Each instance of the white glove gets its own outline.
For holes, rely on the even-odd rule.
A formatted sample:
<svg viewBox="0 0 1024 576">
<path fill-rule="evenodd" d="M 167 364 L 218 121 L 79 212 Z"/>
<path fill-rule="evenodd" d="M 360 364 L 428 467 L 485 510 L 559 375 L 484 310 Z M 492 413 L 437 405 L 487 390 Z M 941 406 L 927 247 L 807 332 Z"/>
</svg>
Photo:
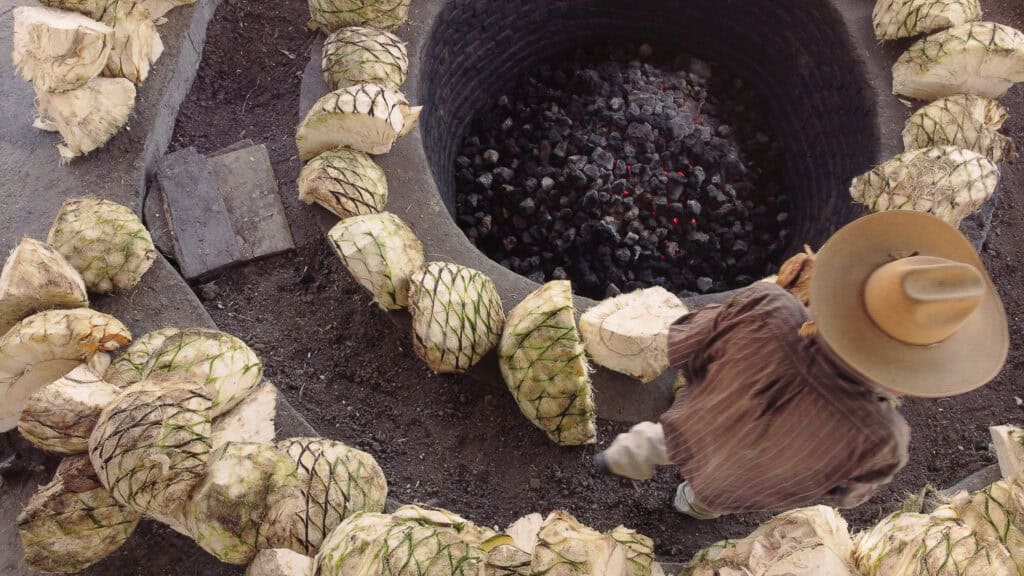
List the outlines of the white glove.
<svg viewBox="0 0 1024 576">
<path fill-rule="evenodd" d="M 605 467 L 614 474 L 636 480 L 647 480 L 653 477 L 656 466 L 672 464 L 666 450 L 663 430 L 661 424 L 650 422 L 643 422 L 635 426 L 627 433 L 618 435 L 609 448 L 599 455 Z"/>
</svg>

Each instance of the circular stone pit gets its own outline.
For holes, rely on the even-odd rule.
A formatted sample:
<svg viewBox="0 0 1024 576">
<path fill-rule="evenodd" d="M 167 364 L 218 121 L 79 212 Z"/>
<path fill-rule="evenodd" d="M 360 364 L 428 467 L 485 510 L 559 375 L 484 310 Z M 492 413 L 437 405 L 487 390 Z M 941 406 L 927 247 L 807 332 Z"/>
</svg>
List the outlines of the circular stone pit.
<svg viewBox="0 0 1024 576">
<path fill-rule="evenodd" d="M 783 146 L 783 187 L 792 204 L 789 214 L 791 237 L 783 256 L 793 253 L 805 243 L 817 247 L 835 230 L 864 212 L 850 200 L 847 190 L 851 178 L 898 153 L 905 111 L 890 94 L 890 56 L 879 51 L 870 24 L 871 3 L 858 0 L 781 0 L 768 6 L 734 0 L 695 0 L 684 3 L 650 0 L 637 0 L 627 5 L 610 0 L 534 0 L 512 3 L 496 0 L 419 0 L 412 5 L 409 23 L 396 32 L 408 45 L 410 69 L 403 91 L 411 103 L 425 107 L 416 131 L 398 141 L 390 153 L 375 158 L 387 175 L 390 191 L 388 210 L 405 220 L 423 243 L 427 260 L 451 261 L 479 270 L 494 280 L 507 312 L 539 285 L 501 266 L 476 249 L 455 222 L 454 162 L 472 118 L 508 89 L 518 76 L 558 52 L 597 41 L 649 43 L 656 49 L 691 54 L 744 79 L 768 106 L 772 130 Z M 597 366 L 592 376 L 599 418 L 629 422 L 655 419 L 672 403 L 672 376 L 668 373 L 648 385 Z M 300 118 L 327 89 L 321 77 L 319 46 L 315 46 L 303 79 Z M 502 383 L 493 351 L 469 373 L 478 380 Z M 684 298 L 691 309 L 728 298 L 729 291 Z M 324 231 L 338 220 L 321 209 L 317 214 Z M 581 313 L 597 302 L 577 295 L 575 304 Z M 406 313 L 392 313 L 392 317 L 408 331 L 409 319 Z"/>
<path fill-rule="evenodd" d="M 662 286 L 683 298 L 742 287 L 776 272 L 789 235 L 788 200 L 781 187 L 781 146 L 772 134 L 763 100 L 742 80 L 684 54 L 655 50 L 650 44 L 597 44 L 558 54 L 522 75 L 511 89 L 476 115 L 455 159 L 457 223 L 474 245 L 501 265 L 536 282 L 571 279 L 575 293 L 599 299 L 652 286 Z"/>
<path fill-rule="evenodd" d="M 819 245 L 836 229 L 863 212 L 849 200 L 849 180 L 875 163 L 880 151 L 874 93 L 840 13 L 831 2 L 782 1 L 769 4 L 699 0 L 682 3 L 648 0 L 628 2 L 567 0 L 506 3 L 500 0 L 450 1 L 438 18 L 420 59 L 423 144 L 445 206 L 454 213 L 456 191 L 454 164 L 471 120 L 498 98 L 520 74 L 556 54 L 601 39 L 652 44 L 657 51 L 689 52 L 743 78 L 767 105 L 771 127 L 784 146 L 784 182 L 792 197 L 792 250 L 804 243 Z"/>
</svg>

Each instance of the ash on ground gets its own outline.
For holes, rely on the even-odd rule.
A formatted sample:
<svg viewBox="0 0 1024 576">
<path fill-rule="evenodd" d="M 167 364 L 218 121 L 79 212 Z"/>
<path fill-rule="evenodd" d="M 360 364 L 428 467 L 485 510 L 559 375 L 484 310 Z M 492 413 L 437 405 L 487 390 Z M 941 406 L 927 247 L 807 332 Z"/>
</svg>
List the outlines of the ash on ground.
<svg viewBox="0 0 1024 576">
<path fill-rule="evenodd" d="M 659 61 L 650 45 L 589 48 L 545 64 L 520 79 L 512 90 L 473 120 L 456 162 L 457 221 L 464 232 L 484 253 L 507 268 L 539 282 L 570 278 L 577 293 L 598 299 L 656 284 L 683 296 L 739 288 L 774 272 L 788 242 L 788 197 L 781 192 L 781 149 L 768 129 L 768 116 L 744 81 L 687 56 Z"/>
</svg>

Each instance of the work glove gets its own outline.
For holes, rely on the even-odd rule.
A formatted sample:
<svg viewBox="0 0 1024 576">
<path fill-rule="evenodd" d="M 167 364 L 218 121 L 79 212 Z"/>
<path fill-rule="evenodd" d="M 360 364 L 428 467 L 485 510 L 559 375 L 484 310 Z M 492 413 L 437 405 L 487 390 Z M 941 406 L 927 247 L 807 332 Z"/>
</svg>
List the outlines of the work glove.
<svg viewBox="0 0 1024 576">
<path fill-rule="evenodd" d="M 601 471 L 636 480 L 647 480 L 653 477 L 656 466 L 673 464 L 667 453 L 662 425 L 651 422 L 643 422 L 633 427 L 629 432 L 618 435 L 609 448 L 595 457 L 595 464 Z"/>
</svg>

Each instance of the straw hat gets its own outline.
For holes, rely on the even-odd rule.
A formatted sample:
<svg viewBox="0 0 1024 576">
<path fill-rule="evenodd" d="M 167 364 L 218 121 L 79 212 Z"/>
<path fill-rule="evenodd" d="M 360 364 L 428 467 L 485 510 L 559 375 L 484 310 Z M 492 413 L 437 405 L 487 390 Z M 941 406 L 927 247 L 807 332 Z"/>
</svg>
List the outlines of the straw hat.
<svg viewBox="0 0 1024 576">
<path fill-rule="evenodd" d="M 959 231 L 934 216 L 914 211 L 883 211 L 859 219 L 836 232 L 818 253 L 811 285 L 811 309 L 819 334 L 833 352 L 851 368 L 884 388 L 911 396 L 942 397 L 964 393 L 986 384 L 999 373 L 1008 355 L 1009 337 L 1005 311 L 993 284 L 970 242 Z"/>
</svg>

